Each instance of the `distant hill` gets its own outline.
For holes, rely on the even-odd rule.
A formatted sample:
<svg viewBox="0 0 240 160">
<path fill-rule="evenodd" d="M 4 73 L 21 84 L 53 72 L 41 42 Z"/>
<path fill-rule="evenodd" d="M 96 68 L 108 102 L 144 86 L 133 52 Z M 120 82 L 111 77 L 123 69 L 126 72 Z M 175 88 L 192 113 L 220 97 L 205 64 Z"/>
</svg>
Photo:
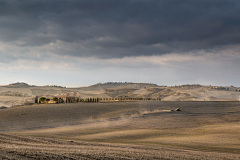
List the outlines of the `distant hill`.
<svg viewBox="0 0 240 160">
<path fill-rule="evenodd" d="M 12 88 L 20 88 L 25 87 L 23 88 L 27 87 L 30 87 L 30 85 L 26 83 L 22 82 L 15 82 L 17 83 L 13 83 L 5 86 L 5 87 Z"/>
<path fill-rule="evenodd" d="M 80 89 L 85 90 L 90 90 L 88 91 L 96 90 L 100 91 L 104 89 L 115 88 L 119 88 L 134 89 L 138 89 L 146 87 L 146 88 L 153 87 L 160 87 L 156 84 L 148 83 L 139 83 L 123 82 L 108 82 L 106 83 L 100 83 L 86 87 L 80 87 Z"/>
</svg>

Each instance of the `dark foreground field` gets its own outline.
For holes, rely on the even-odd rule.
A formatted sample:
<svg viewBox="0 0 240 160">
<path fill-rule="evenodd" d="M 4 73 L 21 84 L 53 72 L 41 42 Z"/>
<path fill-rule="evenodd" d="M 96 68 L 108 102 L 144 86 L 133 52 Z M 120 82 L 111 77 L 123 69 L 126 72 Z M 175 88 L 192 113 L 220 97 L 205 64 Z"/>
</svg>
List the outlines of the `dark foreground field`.
<svg viewBox="0 0 240 160">
<path fill-rule="evenodd" d="M 150 102 L 129 102 L 105 103 L 56 104 L 28 106 L 5 109 L 0 109 L 0 159 L 240 159 L 240 102 L 160 102 L 152 101 Z M 171 111 L 177 108 L 181 108 L 181 111 Z"/>
</svg>

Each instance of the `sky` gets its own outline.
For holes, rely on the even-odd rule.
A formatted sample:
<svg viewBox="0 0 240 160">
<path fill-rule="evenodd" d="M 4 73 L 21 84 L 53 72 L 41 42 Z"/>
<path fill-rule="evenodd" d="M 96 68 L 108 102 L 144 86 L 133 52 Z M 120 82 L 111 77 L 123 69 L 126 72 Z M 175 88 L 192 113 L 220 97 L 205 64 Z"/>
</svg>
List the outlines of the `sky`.
<svg viewBox="0 0 240 160">
<path fill-rule="evenodd" d="M 205 85 L 240 86 L 240 0 L 234 0 L 120 0 L 0 0 L 0 85 L 18 82 L 25 82 L 32 85 L 58 85 L 70 87 L 86 86 L 98 83 L 113 82 L 131 82 L 154 83 L 160 85 L 200 84 Z"/>
</svg>

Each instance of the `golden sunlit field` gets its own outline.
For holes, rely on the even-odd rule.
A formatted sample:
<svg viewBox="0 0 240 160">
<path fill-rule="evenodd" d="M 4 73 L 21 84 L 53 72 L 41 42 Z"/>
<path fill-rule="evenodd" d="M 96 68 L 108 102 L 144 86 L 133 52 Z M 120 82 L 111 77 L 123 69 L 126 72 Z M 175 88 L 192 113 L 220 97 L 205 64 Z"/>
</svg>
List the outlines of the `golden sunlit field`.
<svg viewBox="0 0 240 160">
<path fill-rule="evenodd" d="M 240 102 L 200 102 L 136 101 L 133 102 L 93 103 L 51 104 L 15 107 L 4 109 L 0 109 L 0 158 L 4 159 L 101 159 L 240 159 Z M 182 111 L 174 111 L 179 107 Z"/>
</svg>

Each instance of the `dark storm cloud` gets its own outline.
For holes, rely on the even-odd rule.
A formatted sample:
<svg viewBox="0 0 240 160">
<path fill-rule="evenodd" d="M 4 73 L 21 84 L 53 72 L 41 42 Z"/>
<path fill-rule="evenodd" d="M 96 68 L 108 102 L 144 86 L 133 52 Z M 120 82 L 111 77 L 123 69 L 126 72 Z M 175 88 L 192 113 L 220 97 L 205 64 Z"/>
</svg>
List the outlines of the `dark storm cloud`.
<svg viewBox="0 0 240 160">
<path fill-rule="evenodd" d="M 240 2 L 237 0 L 187 0 L 180 1 L 176 0 L 78 0 L 0 0 L 0 40 L 6 42 L 11 42 L 20 41 L 22 46 L 38 46 L 59 41 L 65 42 L 71 46 L 69 50 L 53 48 L 52 50 L 57 54 L 68 54 L 78 56 L 116 57 L 145 55 L 159 55 L 172 52 L 187 52 L 192 50 L 201 49 L 206 50 L 217 46 L 235 44 L 240 44 Z"/>
</svg>

